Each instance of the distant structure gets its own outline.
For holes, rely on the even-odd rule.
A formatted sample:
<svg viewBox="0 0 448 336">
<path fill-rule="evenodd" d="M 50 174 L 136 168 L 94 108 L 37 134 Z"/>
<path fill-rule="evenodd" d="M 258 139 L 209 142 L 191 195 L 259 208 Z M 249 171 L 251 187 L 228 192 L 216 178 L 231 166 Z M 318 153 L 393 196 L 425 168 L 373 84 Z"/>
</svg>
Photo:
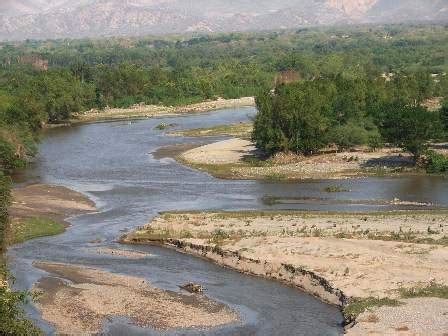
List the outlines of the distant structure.
<svg viewBox="0 0 448 336">
<path fill-rule="evenodd" d="M 33 66 L 34 68 L 38 70 L 47 71 L 48 69 L 49 64 L 48 60 L 46 60 L 37 55 L 26 55 L 22 56 L 18 56 L 17 61 L 18 64 L 28 64 Z"/>
<path fill-rule="evenodd" d="M 277 86 L 281 84 L 288 84 L 294 82 L 296 82 L 301 79 L 301 78 L 298 72 L 294 70 L 291 69 L 289 70 L 282 71 L 276 76 L 275 81 L 275 86 Z"/>
</svg>

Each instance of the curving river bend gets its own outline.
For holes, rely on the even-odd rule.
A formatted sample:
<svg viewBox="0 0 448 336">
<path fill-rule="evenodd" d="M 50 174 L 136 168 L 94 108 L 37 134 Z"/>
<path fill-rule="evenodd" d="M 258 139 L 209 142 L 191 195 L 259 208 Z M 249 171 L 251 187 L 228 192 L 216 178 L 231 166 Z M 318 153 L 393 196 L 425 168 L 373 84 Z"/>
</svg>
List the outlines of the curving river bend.
<svg viewBox="0 0 448 336">
<path fill-rule="evenodd" d="M 156 160 L 150 153 L 165 145 L 198 141 L 197 139 L 167 136 L 153 128 L 161 122 L 174 123 L 180 128 L 193 128 L 245 121 L 256 112 L 253 108 L 240 108 L 179 117 L 98 123 L 48 131 L 40 147 L 37 162 L 26 171 L 26 180 L 67 186 L 87 194 L 98 204 L 99 212 L 70 219 L 72 226 L 62 235 L 32 240 L 9 249 L 10 267 L 17 280 L 16 287 L 26 289 L 46 273 L 31 266 L 34 259 L 85 265 L 148 279 L 154 286 L 178 292 L 178 285 L 191 281 L 203 284 L 207 289 L 207 295 L 236 309 L 242 317 L 244 323 L 211 330 L 180 330 L 161 333 L 154 330 L 135 328 L 122 319 L 114 319 L 105 324 L 104 333 L 110 335 L 335 335 L 343 333 L 341 325 L 343 318 L 337 307 L 330 306 L 296 289 L 271 281 L 244 275 L 217 266 L 209 262 L 160 247 L 144 246 L 130 246 L 126 248 L 152 253 L 150 258 L 131 260 L 96 254 L 91 250 L 91 241 L 98 238 L 104 241 L 94 246 L 118 247 L 115 240 L 127 230 L 146 223 L 159 212 L 167 210 L 217 209 L 295 208 L 317 210 L 374 210 L 395 208 L 381 201 L 397 198 L 408 201 L 428 202 L 442 206 L 448 206 L 448 180 L 437 177 L 373 178 L 344 180 L 337 183 L 349 189 L 349 193 L 326 194 L 321 191 L 332 181 L 318 181 L 294 183 L 268 183 L 256 181 L 236 181 L 220 180 L 180 165 L 171 159 Z M 305 201 L 291 204 L 265 205 L 262 200 L 267 196 L 300 199 Z M 26 309 L 29 314 L 47 334 L 53 334 L 53 328 L 42 320 L 32 305 Z"/>
</svg>

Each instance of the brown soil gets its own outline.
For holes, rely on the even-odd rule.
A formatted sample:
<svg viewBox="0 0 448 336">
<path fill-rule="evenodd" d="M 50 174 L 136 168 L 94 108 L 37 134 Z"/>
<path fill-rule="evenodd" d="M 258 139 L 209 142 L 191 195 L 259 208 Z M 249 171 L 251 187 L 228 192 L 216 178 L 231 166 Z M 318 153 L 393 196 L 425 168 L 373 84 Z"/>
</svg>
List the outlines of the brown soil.
<svg viewBox="0 0 448 336">
<path fill-rule="evenodd" d="M 158 289 L 153 287 L 142 278 L 120 275 L 96 269 L 73 265 L 43 262 L 36 262 L 35 266 L 50 273 L 54 276 L 42 278 L 34 287 L 34 291 L 39 294 L 38 306 L 42 312 L 43 318 L 53 324 L 56 328 L 58 333 L 71 335 L 90 334 L 95 334 L 101 331 L 104 320 L 109 317 L 126 317 L 130 319 L 137 325 L 143 327 L 150 327 L 162 330 L 196 327 L 201 328 L 210 328 L 234 322 L 238 319 L 237 314 L 224 305 L 216 302 L 202 295 L 187 295 Z"/>
</svg>

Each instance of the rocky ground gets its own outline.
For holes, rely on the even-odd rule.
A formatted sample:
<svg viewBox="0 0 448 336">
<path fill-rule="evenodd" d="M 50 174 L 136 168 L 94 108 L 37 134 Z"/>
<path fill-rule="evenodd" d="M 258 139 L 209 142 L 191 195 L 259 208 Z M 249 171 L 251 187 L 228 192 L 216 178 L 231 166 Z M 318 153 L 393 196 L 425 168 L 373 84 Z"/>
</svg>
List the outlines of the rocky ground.
<svg viewBox="0 0 448 336">
<path fill-rule="evenodd" d="M 221 99 L 194 104 L 181 106 L 146 105 L 142 104 L 136 105 L 126 109 L 118 108 L 107 108 L 103 110 L 91 110 L 75 115 L 72 121 L 73 123 L 80 122 L 86 122 L 102 120 L 124 119 L 137 118 L 145 118 L 180 114 L 185 113 L 194 113 L 207 112 L 213 110 L 249 106 L 254 106 L 255 102 L 253 97 L 245 97 L 237 99 Z"/>
<path fill-rule="evenodd" d="M 36 262 L 35 266 L 49 273 L 51 275 L 40 279 L 33 289 L 38 296 L 38 306 L 44 318 L 55 326 L 59 334 L 70 335 L 89 335 L 101 332 L 104 319 L 112 317 L 127 317 L 135 324 L 142 327 L 150 327 L 160 330 L 195 327 L 202 328 L 209 328 L 237 321 L 237 314 L 224 305 L 216 302 L 201 295 L 189 295 L 160 290 L 151 286 L 148 282 L 141 278 L 116 274 L 96 269 L 81 266 L 56 263 Z"/>
<path fill-rule="evenodd" d="M 193 254 L 204 256 L 218 263 L 242 271 L 281 280 L 301 287 L 329 302 L 344 305 L 352 298 L 363 300 L 371 298 L 399 299 L 400 305 L 392 307 L 379 307 L 375 304 L 358 317 L 358 323 L 349 332 L 357 335 L 390 333 L 423 334 L 423 330 L 430 330 L 433 335 L 446 335 L 447 305 L 443 297 L 448 298 L 448 240 L 446 232 L 448 228 L 447 213 L 440 211 L 364 214 L 338 214 L 301 212 L 167 213 L 159 216 L 146 226 L 124 237 L 123 241 L 132 243 L 161 242 Z M 433 283 L 441 285 L 434 298 L 416 299 L 401 296 L 401 291 L 420 286 L 426 286 Z"/>
</svg>

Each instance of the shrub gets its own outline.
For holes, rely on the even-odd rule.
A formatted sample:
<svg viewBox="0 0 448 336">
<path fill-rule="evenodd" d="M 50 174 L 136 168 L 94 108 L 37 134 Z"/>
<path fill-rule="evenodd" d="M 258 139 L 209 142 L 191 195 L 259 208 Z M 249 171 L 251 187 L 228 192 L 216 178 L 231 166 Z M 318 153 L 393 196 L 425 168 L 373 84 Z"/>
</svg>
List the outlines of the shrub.
<svg viewBox="0 0 448 336">
<path fill-rule="evenodd" d="M 425 155 L 427 160 L 426 167 L 426 171 L 429 173 L 447 173 L 448 171 L 448 157 L 433 151 L 426 151 Z"/>
<path fill-rule="evenodd" d="M 328 134 L 328 142 L 336 144 L 339 147 L 343 149 L 347 149 L 352 147 L 356 145 L 359 145 L 367 143 L 369 136 L 368 131 L 363 127 L 359 125 L 352 123 L 348 123 L 350 124 L 336 126 L 331 129 Z"/>
<path fill-rule="evenodd" d="M 22 306 L 28 301 L 28 292 L 19 291 L 21 292 L 11 291 L 6 280 L 8 276 L 4 266 L 0 266 L 0 334 L 3 335 L 25 335 L 23 336 L 41 335 L 41 333 L 29 320 L 25 319 Z M 13 280 L 9 277 L 11 282 Z"/>
</svg>

